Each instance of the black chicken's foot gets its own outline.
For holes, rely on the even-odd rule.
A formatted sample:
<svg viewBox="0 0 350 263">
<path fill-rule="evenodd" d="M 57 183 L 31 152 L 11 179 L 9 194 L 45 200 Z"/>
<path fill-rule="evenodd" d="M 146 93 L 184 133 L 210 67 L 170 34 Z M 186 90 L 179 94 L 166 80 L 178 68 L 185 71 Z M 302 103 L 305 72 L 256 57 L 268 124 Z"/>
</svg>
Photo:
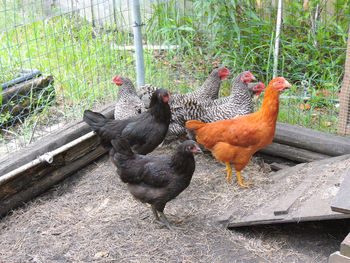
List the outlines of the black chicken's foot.
<svg viewBox="0 0 350 263">
<path fill-rule="evenodd" d="M 156 221 L 159 221 L 160 220 L 156 209 L 153 205 L 151 205 L 152 211 L 154 215 L 154 216 L 156 219 Z"/>
<path fill-rule="evenodd" d="M 171 225 L 164 214 L 165 213 L 159 212 L 159 214 L 160 220 L 156 221 L 159 223 L 165 225 L 168 229 L 172 231 L 179 230 L 186 230 L 183 228 Z"/>
</svg>

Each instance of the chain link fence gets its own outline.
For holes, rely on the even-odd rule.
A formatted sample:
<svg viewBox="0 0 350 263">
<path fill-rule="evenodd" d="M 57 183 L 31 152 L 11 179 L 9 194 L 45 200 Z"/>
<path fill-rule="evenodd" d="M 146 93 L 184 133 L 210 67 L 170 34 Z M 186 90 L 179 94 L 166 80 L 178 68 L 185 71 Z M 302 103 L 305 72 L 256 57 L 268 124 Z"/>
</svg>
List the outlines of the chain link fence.
<svg viewBox="0 0 350 263">
<path fill-rule="evenodd" d="M 80 118 L 84 109 L 97 108 L 115 99 L 118 89 L 111 81 L 115 74 L 127 76 L 136 83 L 133 37 L 132 1 L 110 0 L 1 0 L 0 5 L 0 73 L 1 93 L 0 118 L 1 131 L 0 156 L 24 146 Z M 225 64 L 232 72 L 231 80 L 238 72 L 249 70 L 266 85 L 273 75 L 274 47 L 276 27 L 277 1 L 259 0 L 250 1 L 188 0 L 178 1 L 140 0 L 146 82 L 178 92 L 187 92 L 199 86 L 214 67 Z M 281 95 L 279 120 L 333 133 L 337 131 L 339 104 L 339 93 L 343 77 L 350 17 L 350 0 L 316 1 L 284 1 L 278 60 L 278 75 L 282 75 L 293 83 L 293 88 Z M 222 96 L 229 95 L 230 83 L 226 80 L 223 84 Z"/>
</svg>

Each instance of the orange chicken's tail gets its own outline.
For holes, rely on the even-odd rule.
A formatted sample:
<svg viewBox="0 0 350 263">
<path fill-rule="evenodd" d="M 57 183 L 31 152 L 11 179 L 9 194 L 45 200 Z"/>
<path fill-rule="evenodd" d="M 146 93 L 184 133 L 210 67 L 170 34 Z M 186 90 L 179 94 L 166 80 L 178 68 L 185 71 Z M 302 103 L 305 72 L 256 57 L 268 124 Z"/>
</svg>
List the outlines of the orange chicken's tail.
<svg viewBox="0 0 350 263">
<path fill-rule="evenodd" d="M 206 123 L 196 120 L 190 120 L 186 122 L 186 128 L 190 130 L 197 130 L 205 126 L 206 124 Z"/>
</svg>

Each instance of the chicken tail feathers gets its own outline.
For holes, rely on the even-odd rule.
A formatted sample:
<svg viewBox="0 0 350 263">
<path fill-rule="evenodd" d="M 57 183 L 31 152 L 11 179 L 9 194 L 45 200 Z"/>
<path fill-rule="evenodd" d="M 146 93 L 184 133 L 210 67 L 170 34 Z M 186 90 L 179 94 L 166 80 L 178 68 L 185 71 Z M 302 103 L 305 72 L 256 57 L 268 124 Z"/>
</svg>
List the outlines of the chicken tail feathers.
<svg viewBox="0 0 350 263">
<path fill-rule="evenodd" d="M 205 126 L 206 124 L 206 123 L 196 120 L 189 120 L 191 121 L 187 121 L 186 124 L 186 128 L 190 130 L 197 130 Z"/>
<path fill-rule="evenodd" d="M 107 119 L 105 116 L 99 113 L 88 110 L 85 110 L 84 112 L 83 119 L 91 128 L 93 131 L 98 132 L 99 128 L 103 125 L 100 124 L 104 124 L 106 119 Z"/>
<path fill-rule="evenodd" d="M 134 153 L 131 148 L 129 143 L 128 140 L 122 137 L 117 138 L 119 139 L 113 139 L 111 142 L 112 145 L 115 151 L 116 152 L 122 155 L 124 155 L 130 157 L 134 155 Z"/>
</svg>

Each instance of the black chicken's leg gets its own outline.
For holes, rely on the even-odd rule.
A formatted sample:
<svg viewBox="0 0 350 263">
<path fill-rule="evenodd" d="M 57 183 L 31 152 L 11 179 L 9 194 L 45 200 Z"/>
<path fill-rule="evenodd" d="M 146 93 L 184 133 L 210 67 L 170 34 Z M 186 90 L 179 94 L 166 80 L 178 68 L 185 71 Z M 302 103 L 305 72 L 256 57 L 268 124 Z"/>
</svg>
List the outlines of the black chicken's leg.
<svg viewBox="0 0 350 263">
<path fill-rule="evenodd" d="M 161 224 L 162 223 L 170 230 L 172 231 L 177 230 L 185 230 L 185 229 L 180 227 L 174 226 L 171 225 L 167 219 L 163 212 L 158 212 L 159 214 Z"/>
<path fill-rule="evenodd" d="M 156 219 L 156 221 L 160 221 L 157 211 L 154 205 L 151 205 L 152 211 Z"/>
</svg>

